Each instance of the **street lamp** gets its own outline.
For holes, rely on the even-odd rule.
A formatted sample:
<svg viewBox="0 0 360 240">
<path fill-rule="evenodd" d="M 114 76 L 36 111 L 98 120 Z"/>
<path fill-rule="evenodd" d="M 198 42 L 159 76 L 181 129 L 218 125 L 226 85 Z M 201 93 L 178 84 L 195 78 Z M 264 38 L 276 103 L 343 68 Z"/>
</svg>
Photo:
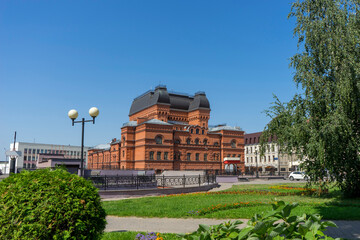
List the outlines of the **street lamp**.
<svg viewBox="0 0 360 240">
<path fill-rule="evenodd" d="M 80 176 L 83 176 L 84 174 L 84 155 L 83 157 L 84 149 L 83 151 L 84 145 L 84 128 L 85 122 L 93 122 L 91 123 L 95 124 L 95 118 L 99 115 L 99 111 L 98 108 L 94 107 L 93 107 L 89 109 L 89 114 L 92 118 L 92 120 L 86 120 L 83 117 L 81 121 L 75 121 L 75 120 L 78 116 L 78 112 L 74 109 L 70 110 L 68 113 L 69 118 L 72 120 L 72 126 L 74 126 L 74 123 L 82 123 L 82 131 L 81 150 L 81 161 L 80 172 Z"/>
<path fill-rule="evenodd" d="M 258 169 L 258 165 L 257 154 L 257 150 L 255 150 L 255 154 L 256 168 L 256 178 L 259 178 Z"/>
</svg>

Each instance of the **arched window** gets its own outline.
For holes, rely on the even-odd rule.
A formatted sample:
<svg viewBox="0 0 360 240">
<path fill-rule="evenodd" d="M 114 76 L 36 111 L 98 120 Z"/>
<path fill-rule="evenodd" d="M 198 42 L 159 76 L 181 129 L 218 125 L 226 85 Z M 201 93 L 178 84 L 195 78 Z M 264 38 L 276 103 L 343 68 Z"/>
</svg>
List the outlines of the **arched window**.
<svg viewBox="0 0 360 240">
<path fill-rule="evenodd" d="M 207 139 L 204 139 L 203 142 L 204 145 L 207 145 L 208 141 Z"/>
<path fill-rule="evenodd" d="M 199 134 L 199 129 L 196 129 L 196 134 Z"/>
<path fill-rule="evenodd" d="M 191 129 L 190 132 L 193 133 L 193 129 Z"/>
<path fill-rule="evenodd" d="M 231 146 L 232 148 L 236 148 L 236 141 L 234 140 L 231 141 Z"/>
<path fill-rule="evenodd" d="M 187 144 L 191 144 L 191 139 L 189 137 L 186 141 Z"/>
<path fill-rule="evenodd" d="M 123 146 L 125 146 L 125 137 L 123 137 L 122 141 L 123 139 Z"/>
<path fill-rule="evenodd" d="M 199 143 L 199 139 L 195 139 L 195 144 L 198 145 Z"/>
<path fill-rule="evenodd" d="M 204 135 L 204 130 L 202 130 L 202 135 Z"/>
<path fill-rule="evenodd" d="M 160 136 L 156 136 L 155 139 L 156 144 L 162 144 L 162 137 Z"/>
</svg>

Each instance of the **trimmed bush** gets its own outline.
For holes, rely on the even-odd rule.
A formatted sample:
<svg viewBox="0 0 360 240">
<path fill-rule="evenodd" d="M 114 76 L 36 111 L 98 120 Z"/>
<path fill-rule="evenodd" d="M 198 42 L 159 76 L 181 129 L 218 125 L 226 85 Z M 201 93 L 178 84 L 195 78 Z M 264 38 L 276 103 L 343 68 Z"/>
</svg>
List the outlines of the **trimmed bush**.
<svg viewBox="0 0 360 240">
<path fill-rule="evenodd" d="M 68 173 L 66 170 L 60 169 L 54 170 L 45 169 L 33 171 L 23 171 L 19 174 L 14 174 L 0 182 L 0 239 L 100 239 L 106 224 L 106 215 L 104 209 L 102 208 L 98 191 L 90 182 L 76 175 Z"/>
</svg>

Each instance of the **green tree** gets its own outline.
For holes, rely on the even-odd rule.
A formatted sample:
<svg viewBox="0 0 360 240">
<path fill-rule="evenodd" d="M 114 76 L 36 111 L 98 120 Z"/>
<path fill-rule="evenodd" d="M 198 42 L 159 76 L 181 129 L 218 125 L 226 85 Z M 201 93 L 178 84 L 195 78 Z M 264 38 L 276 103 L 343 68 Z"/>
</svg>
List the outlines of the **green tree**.
<svg viewBox="0 0 360 240">
<path fill-rule="evenodd" d="M 360 197 L 360 42 L 360 29 L 359 0 L 304 0 L 293 3 L 289 17 L 296 17 L 294 36 L 298 38 L 298 53 L 292 57 L 290 66 L 295 69 L 294 81 L 301 93 L 296 95 L 287 103 L 282 103 L 275 95 L 275 102 L 266 112 L 272 119 L 269 124 L 265 127 L 262 141 L 272 135 L 276 135 L 278 143 L 282 146 L 283 150 L 289 152 L 294 151 L 305 160 L 303 166 L 311 176 L 313 181 L 318 181 L 327 175 L 326 169 L 330 175 L 330 180 L 336 182 L 347 196 L 354 197 Z"/>
</svg>

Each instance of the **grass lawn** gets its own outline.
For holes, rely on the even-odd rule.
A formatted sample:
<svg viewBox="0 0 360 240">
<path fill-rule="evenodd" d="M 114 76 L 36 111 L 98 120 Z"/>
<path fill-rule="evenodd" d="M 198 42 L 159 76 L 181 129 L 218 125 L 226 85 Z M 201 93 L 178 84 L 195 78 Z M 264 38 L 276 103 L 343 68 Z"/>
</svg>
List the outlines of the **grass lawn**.
<svg viewBox="0 0 360 240">
<path fill-rule="evenodd" d="M 135 239 L 135 238 L 139 232 L 128 231 L 126 232 L 113 232 L 105 233 L 103 237 L 102 236 L 102 240 L 126 240 Z M 182 238 L 180 237 L 178 237 L 177 234 L 166 233 L 159 235 L 165 240 L 177 240 Z M 145 235 L 148 233 L 142 232 L 140 233 Z"/>
<path fill-rule="evenodd" d="M 128 199 L 116 201 L 109 201 L 103 202 L 104 207 L 108 215 L 123 216 L 156 217 L 185 218 L 216 218 L 220 219 L 229 218 L 250 218 L 256 213 L 260 213 L 266 211 L 271 210 L 271 203 L 282 200 L 286 202 L 298 202 L 299 206 L 293 210 L 293 215 L 299 215 L 305 213 L 320 213 L 325 219 L 340 220 L 360 220 L 360 199 L 342 199 L 340 192 L 336 189 L 331 189 L 329 193 L 325 196 L 319 197 L 307 194 L 307 192 L 300 189 L 292 189 L 295 188 L 304 187 L 304 183 L 294 183 L 292 184 L 282 184 L 289 187 L 279 187 L 280 185 L 267 184 L 261 185 L 236 185 L 229 189 L 221 192 L 208 194 L 204 193 L 187 194 L 156 197 L 147 197 L 136 199 Z"/>
</svg>

